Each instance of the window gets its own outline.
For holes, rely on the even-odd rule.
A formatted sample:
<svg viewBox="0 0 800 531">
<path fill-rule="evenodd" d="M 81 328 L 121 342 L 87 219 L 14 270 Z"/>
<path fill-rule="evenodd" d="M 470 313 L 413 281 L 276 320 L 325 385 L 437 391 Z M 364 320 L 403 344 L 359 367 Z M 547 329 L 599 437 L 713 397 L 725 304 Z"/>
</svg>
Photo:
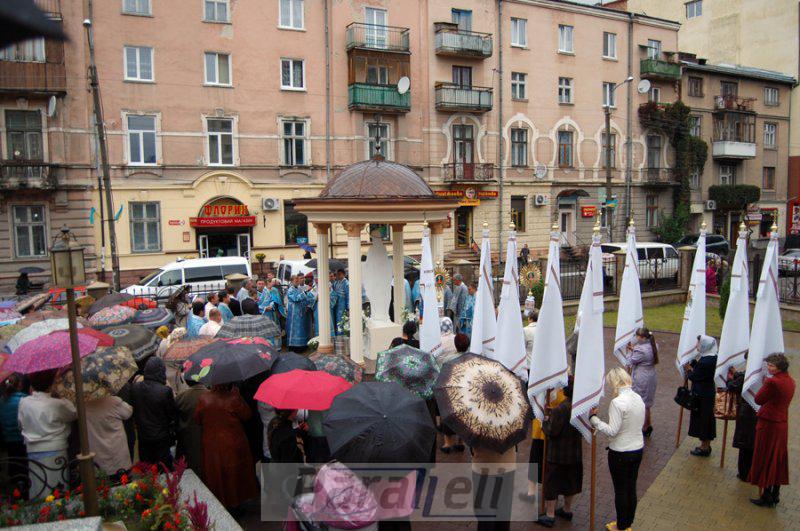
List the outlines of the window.
<svg viewBox="0 0 800 531">
<path fill-rule="evenodd" d="M 207 118 L 209 162 L 212 165 L 233 165 L 233 120 L 228 118 L 216 119 Z"/>
<path fill-rule="evenodd" d="M 199 267 L 195 266 L 196 267 L 186 267 L 184 270 L 185 283 L 194 282 L 207 282 L 218 281 L 223 278 L 220 266 L 203 266 Z"/>
<path fill-rule="evenodd" d="M 527 19 L 515 18 L 511 17 L 511 46 L 526 47 L 527 45 Z"/>
<path fill-rule="evenodd" d="M 564 104 L 569 104 L 573 102 L 573 78 L 559 77 L 558 92 L 558 99 L 559 103 Z"/>
<path fill-rule="evenodd" d="M 472 31 L 472 11 L 468 10 L 456 9 L 451 9 L 451 21 L 456 24 L 458 24 L 459 31 Z"/>
<path fill-rule="evenodd" d="M 698 17 L 702 15 L 702 0 L 693 0 L 685 4 L 686 10 L 686 18 L 690 19 Z"/>
<path fill-rule="evenodd" d="M 526 74 L 518 72 L 511 72 L 511 93 L 512 99 L 519 99 L 521 100 L 526 98 Z"/>
<path fill-rule="evenodd" d="M 760 209 L 761 217 L 761 221 L 759 225 L 760 235 L 762 238 L 766 238 L 770 237 L 771 233 L 771 226 L 777 222 L 777 209 Z"/>
<path fill-rule="evenodd" d="M 388 67 L 382 66 L 369 65 L 367 68 L 367 73 L 366 82 L 369 84 L 388 85 L 389 81 L 389 75 Z"/>
<path fill-rule="evenodd" d="M 660 88 L 656 87 L 651 87 L 651 88 L 648 94 L 648 101 L 656 103 L 660 103 Z"/>
<path fill-rule="evenodd" d="M 295 210 L 293 201 L 284 201 L 284 223 L 285 245 L 296 245 L 298 238 L 308 238 L 308 228 L 307 217 L 303 214 Z"/>
<path fill-rule="evenodd" d="M 606 133 L 602 133 L 601 163 L 603 168 L 607 168 L 607 158 L 608 150 L 610 149 L 611 164 L 610 167 L 614 168 L 616 164 L 616 134 L 612 133 L 610 136 L 610 143 L 609 141 L 609 137 Z"/>
<path fill-rule="evenodd" d="M 305 145 L 306 137 L 306 121 L 283 120 L 282 124 L 283 140 L 283 164 L 289 166 L 303 166 L 307 164 L 305 153 L 306 153 Z"/>
<path fill-rule="evenodd" d="M 128 160 L 130 164 L 156 164 L 156 116 L 150 115 L 127 115 L 127 121 L 129 152 Z"/>
<path fill-rule="evenodd" d="M 701 138 L 701 116 L 689 116 L 689 134 L 694 137 Z"/>
<path fill-rule="evenodd" d="M 150 0 L 123 0 L 123 8 L 122 12 L 125 14 L 144 15 L 151 15 L 151 4 Z"/>
<path fill-rule="evenodd" d="M 42 257 L 47 255 L 47 248 L 45 210 L 45 206 L 13 206 L 13 217 L 15 248 L 15 256 L 19 258 L 34 257 Z"/>
<path fill-rule="evenodd" d="M 762 187 L 764 190 L 775 191 L 775 167 L 763 167 L 763 174 Z"/>
<path fill-rule="evenodd" d="M 280 0 L 280 21 L 279 25 L 281 28 L 298 29 L 304 29 L 304 0 Z"/>
<path fill-rule="evenodd" d="M 615 102 L 615 84 L 611 82 L 603 82 L 602 86 L 603 94 L 603 107 L 616 107 Z"/>
<path fill-rule="evenodd" d="M 376 145 L 376 138 L 379 137 L 380 149 L 380 153 L 385 159 L 390 159 L 388 150 L 389 148 L 388 142 L 389 136 L 389 125 L 385 123 L 369 123 L 367 128 L 368 140 L 368 158 L 371 158 L 377 154 Z"/>
<path fill-rule="evenodd" d="M 720 83 L 721 95 L 726 98 L 734 98 L 738 96 L 738 82 L 731 82 L 723 81 Z"/>
<path fill-rule="evenodd" d="M 764 87 L 764 104 L 768 106 L 775 106 L 779 105 L 779 90 L 774 87 Z"/>
<path fill-rule="evenodd" d="M 305 90 L 304 77 L 304 61 L 296 59 L 281 59 L 281 90 Z"/>
<path fill-rule="evenodd" d="M 454 162 L 456 163 L 457 178 L 471 177 L 474 167 L 472 166 L 474 158 L 474 144 L 473 125 L 454 124 L 452 127 L 453 147 Z"/>
<path fill-rule="evenodd" d="M 44 38 L 34 38 L 10 45 L 4 48 L 0 48 L 0 60 L 23 62 L 45 62 L 45 42 Z"/>
<path fill-rule="evenodd" d="M 558 131 L 558 163 L 559 167 L 573 167 L 573 133 L 570 131 Z"/>
<path fill-rule="evenodd" d="M 39 111 L 18 111 L 6 110 L 5 113 L 7 144 L 6 158 L 23 161 L 43 161 L 42 117 Z"/>
<path fill-rule="evenodd" d="M 389 44 L 389 34 L 387 28 L 388 15 L 386 10 L 367 7 L 365 9 L 365 23 L 367 26 L 365 29 L 365 39 L 368 46 L 374 48 L 387 48 Z"/>
<path fill-rule="evenodd" d="M 204 13 L 204 20 L 207 22 L 212 22 L 225 23 L 229 22 L 229 0 L 204 0 L 204 4 L 205 8 Z"/>
<path fill-rule="evenodd" d="M 161 250 L 160 229 L 160 202 L 132 202 L 129 204 L 130 220 L 131 242 L 132 252 L 156 252 Z"/>
<path fill-rule="evenodd" d="M 647 228 L 653 228 L 658 226 L 658 195 L 646 195 L 646 216 L 645 223 Z"/>
<path fill-rule="evenodd" d="M 132 81 L 153 81 L 153 49 L 149 47 L 124 46 L 125 58 L 125 80 Z"/>
<path fill-rule="evenodd" d="M 559 46 L 558 51 L 564 53 L 574 53 L 573 40 L 573 26 L 565 25 L 559 25 Z"/>
<path fill-rule="evenodd" d="M 205 52 L 205 84 L 210 85 L 228 86 L 232 85 L 231 78 L 230 54 L 211 52 Z"/>
<path fill-rule="evenodd" d="M 527 130 L 522 128 L 511 128 L 511 165 L 515 167 L 523 167 L 527 166 L 527 153 L 528 149 L 527 134 Z"/>
<path fill-rule="evenodd" d="M 512 220 L 516 227 L 516 232 L 525 232 L 526 218 L 526 196 L 511 196 L 511 212 Z"/>
<path fill-rule="evenodd" d="M 617 39 L 617 34 L 608 32 L 603 32 L 603 57 L 609 59 L 616 59 L 617 57 L 616 43 Z"/>
<path fill-rule="evenodd" d="M 647 165 L 648 169 L 658 170 L 661 166 L 662 139 L 661 136 L 655 135 L 648 135 L 646 140 L 647 150 Z"/>
<path fill-rule="evenodd" d="M 468 66 L 453 66 L 453 84 L 465 88 L 472 88 L 472 67 Z"/>
<path fill-rule="evenodd" d="M 661 41 L 658 40 L 648 39 L 647 50 L 647 57 L 651 59 L 660 59 L 661 55 Z"/>
<path fill-rule="evenodd" d="M 776 149 L 777 129 L 777 124 L 768 122 L 764 124 L 764 148 L 772 149 Z"/>
<path fill-rule="evenodd" d="M 719 165 L 719 181 L 720 185 L 735 185 L 735 166 L 731 165 Z"/>
<path fill-rule="evenodd" d="M 694 170 L 690 175 L 690 189 L 695 190 L 699 190 L 701 186 L 700 183 L 701 179 L 700 170 Z"/>
<path fill-rule="evenodd" d="M 690 76 L 688 79 L 688 95 L 692 97 L 703 97 L 703 78 L 694 76 Z"/>
</svg>

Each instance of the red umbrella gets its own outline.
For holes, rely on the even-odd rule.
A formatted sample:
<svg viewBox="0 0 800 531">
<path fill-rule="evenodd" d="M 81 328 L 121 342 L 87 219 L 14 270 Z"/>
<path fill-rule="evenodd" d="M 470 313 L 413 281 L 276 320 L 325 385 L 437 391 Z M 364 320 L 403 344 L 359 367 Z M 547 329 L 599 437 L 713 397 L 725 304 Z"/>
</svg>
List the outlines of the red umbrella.
<svg viewBox="0 0 800 531">
<path fill-rule="evenodd" d="M 320 371 L 293 370 L 288 372 L 271 376 L 259 386 L 254 398 L 259 401 L 264 402 L 278 409 L 303 409 L 320 411 L 329 409 L 335 397 L 351 388 L 351 384 L 342 378 Z"/>
<path fill-rule="evenodd" d="M 96 338 L 98 341 L 98 347 L 109 347 L 114 345 L 114 338 L 107 334 L 87 327 L 78 330 L 78 335 L 84 335 Z"/>
</svg>

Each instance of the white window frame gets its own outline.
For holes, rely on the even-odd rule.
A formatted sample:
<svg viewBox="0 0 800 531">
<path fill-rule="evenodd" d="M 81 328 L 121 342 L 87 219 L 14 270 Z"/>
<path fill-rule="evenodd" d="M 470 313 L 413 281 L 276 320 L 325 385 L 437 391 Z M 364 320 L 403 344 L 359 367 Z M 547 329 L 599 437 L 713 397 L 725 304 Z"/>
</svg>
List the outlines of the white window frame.
<svg viewBox="0 0 800 531">
<path fill-rule="evenodd" d="M 305 0 L 279 0 L 279 9 L 278 26 L 280 29 L 300 31 L 305 30 L 305 21 L 304 16 Z M 283 8 L 284 2 L 288 3 L 289 10 L 288 17 L 290 24 L 288 25 L 283 24 L 284 14 Z M 294 26 L 296 12 L 295 11 L 298 3 L 300 7 L 300 26 Z"/>
<path fill-rule="evenodd" d="M 606 59 L 617 60 L 617 34 L 612 32 L 603 32 L 603 53 L 602 57 Z"/>
<path fill-rule="evenodd" d="M 48 219 L 49 212 L 46 204 L 26 204 L 11 204 L 9 210 L 10 220 L 9 225 L 11 228 L 11 237 L 13 241 L 13 255 L 15 258 L 26 259 L 46 258 L 49 254 L 48 247 L 49 240 Z M 26 227 L 31 245 L 33 241 L 32 234 L 33 227 L 43 226 L 44 251 L 43 254 L 30 254 L 26 255 L 20 254 L 17 236 L 17 230 L 21 227 Z M 43 213 L 42 221 L 38 222 L 33 222 L 29 221 L 19 226 L 15 220 L 15 210 L 18 208 L 41 208 Z"/>
<path fill-rule="evenodd" d="M 527 48 L 527 19 L 515 17 L 511 17 L 511 47 Z"/>
<path fill-rule="evenodd" d="M 158 253 L 162 251 L 162 242 L 161 205 L 160 201 L 130 201 L 128 205 L 131 254 L 135 254 Z M 135 223 L 141 223 L 145 224 L 144 236 L 146 241 L 148 232 L 146 228 L 147 224 L 152 223 L 156 223 L 157 245 L 155 248 L 147 248 L 149 242 L 145 241 L 145 249 L 136 249 L 134 239 L 135 232 L 133 227 Z M 151 204 L 156 204 L 156 218 L 151 218 L 146 217 L 140 218 L 134 218 L 133 214 L 134 210 L 132 207 L 133 204 L 140 205 L 145 205 L 143 208 L 146 213 L 146 205 Z"/>
<path fill-rule="evenodd" d="M 381 137 L 382 143 L 385 147 L 385 151 L 382 147 L 381 155 L 387 160 L 393 160 L 393 154 L 394 143 L 392 140 L 392 127 L 390 123 L 386 122 L 380 122 L 378 125 L 386 128 L 387 135 L 385 137 Z M 364 122 L 365 146 L 365 156 L 367 160 L 372 159 L 372 154 L 370 148 L 374 141 L 374 135 L 370 135 L 370 127 L 376 125 L 375 122 Z"/>
<path fill-rule="evenodd" d="M 213 167 L 229 167 L 238 165 L 238 121 L 236 116 L 221 116 L 203 115 L 203 125 L 205 140 L 205 148 L 206 165 Z M 208 125 L 209 120 L 227 120 L 231 122 L 232 148 L 232 163 L 216 162 L 211 162 L 210 139 L 212 135 L 219 136 L 229 133 L 209 132 Z M 220 160 L 222 159 L 222 143 L 218 141 L 218 152 Z"/>
<path fill-rule="evenodd" d="M 311 165 L 311 160 L 309 148 L 310 144 L 309 140 L 310 136 L 310 120 L 305 118 L 287 117 L 282 117 L 279 119 L 280 135 L 280 158 L 282 166 L 293 167 L 307 167 Z M 302 164 L 298 164 L 294 161 L 287 161 L 285 153 L 285 142 L 290 139 L 294 141 L 301 138 L 303 147 L 303 153 L 304 159 Z M 288 138 L 284 132 L 284 127 L 286 123 L 292 123 L 294 132 L 294 124 L 299 123 L 303 123 L 303 136 L 298 136 L 293 132 Z M 296 158 L 295 147 L 293 143 L 292 148 L 292 158 Z"/>
<path fill-rule="evenodd" d="M 122 14 L 128 15 L 143 16 L 152 16 L 152 0 L 122 0 Z M 128 3 L 136 5 L 133 9 L 129 9 L 126 7 L 130 4 Z M 144 6 L 143 5 L 147 7 L 143 10 L 137 10 L 137 7 Z"/>
<path fill-rule="evenodd" d="M 123 48 L 123 66 L 124 80 L 130 82 L 155 83 L 155 71 L 154 50 L 152 47 L 144 46 L 125 45 Z M 149 51 L 150 67 L 151 78 L 143 78 L 141 74 L 142 68 L 142 51 Z M 135 50 L 136 58 L 136 71 L 135 76 L 129 76 L 127 58 L 128 54 L 128 50 Z"/>
<path fill-rule="evenodd" d="M 206 51 L 203 55 L 204 79 L 204 85 L 209 86 L 230 87 L 233 85 L 232 66 L 232 54 L 224 52 Z M 228 59 L 228 75 L 229 83 L 219 83 L 220 75 L 220 71 L 219 67 L 220 63 L 219 56 L 226 56 Z M 209 81 L 209 76 L 207 60 L 207 55 L 212 55 L 215 57 L 214 64 L 214 77 L 215 81 Z"/>
<path fill-rule="evenodd" d="M 648 39 L 647 50 L 647 58 L 652 59 L 661 60 L 662 41 L 653 39 Z"/>
<path fill-rule="evenodd" d="M 764 128 L 763 143 L 765 149 L 777 149 L 777 123 L 771 122 L 764 122 Z"/>
<path fill-rule="evenodd" d="M 699 139 L 702 135 L 702 117 L 697 115 L 689 115 L 689 134 Z"/>
<path fill-rule="evenodd" d="M 527 99 L 527 74 L 520 72 L 511 72 L 511 96 L 513 100 L 523 100 Z"/>
<path fill-rule="evenodd" d="M 703 3 L 702 0 L 693 0 L 685 3 L 686 12 L 686 18 L 691 19 L 696 18 L 702 16 Z"/>
<path fill-rule="evenodd" d="M 603 107 L 616 108 L 615 89 L 614 91 L 615 83 L 611 82 L 602 82 L 602 103 Z"/>
<path fill-rule="evenodd" d="M 558 47 L 558 52 L 566 54 L 574 54 L 574 26 L 562 24 L 558 25 L 558 34 L 559 38 Z"/>
<path fill-rule="evenodd" d="M 230 0 L 203 0 L 203 21 L 208 23 L 212 23 L 227 24 L 231 22 L 231 7 Z M 219 5 L 225 5 L 225 20 L 219 20 L 215 18 L 211 19 L 206 16 L 207 14 L 206 8 L 208 3 L 212 3 L 216 5 L 214 11 L 216 16 L 218 8 L 216 7 Z"/>
<path fill-rule="evenodd" d="M 735 166 L 728 164 L 719 165 L 718 177 L 718 181 L 720 185 L 735 185 L 736 179 L 736 175 Z M 727 179 L 728 182 L 726 182 L 722 179 Z M 724 168 L 726 171 L 722 172 Z"/>
<path fill-rule="evenodd" d="M 307 90 L 306 85 L 306 81 L 305 60 L 285 57 L 281 57 L 280 64 L 279 77 L 281 90 L 288 91 L 301 91 L 303 92 Z M 294 66 L 296 62 L 300 62 L 302 66 L 302 87 L 296 87 L 292 85 L 284 85 L 282 75 L 284 62 L 289 61 L 290 69 L 290 83 L 292 83 L 294 78 L 293 74 L 294 72 Z"/>
<path fill-rule="evenodd" d="M 14 43 L 0 49 L 0 60 L 4 61 L 34 63 L 42 63 L 46 62 L 46 41 L 42 36 L 37 38 L 29 39 Z"/>
<path fill-rule="evenodd" d="M 653 86 L 648 93 L 648 102 L 661 103 L 661 91 L 660 87 Z"/>
<path fill-rule="evenodd" d="M 764 106 L 777 106 L 780 104 L 779 89 L 776 87 L 772 87 L 768 86 L 764 88 Z M 774 95 L 774 99 L 770 96 L 770 95 Z"/>
<path fill-rule="evenodd" d="M 509 141 L 511 152 L 511 167 L 528 167 L 528 161 L 529 139 L 528 130 L 526 127 L 512 127 L 509 132 Z M 520 134 L 524 137 L 523 141 L 516 140 L 514 139 L 515 133 Z M 521 149 L 514 150 L 517 146 L 522 146 Z"/>
<path fill-rule="evenodd" d="M 567 77 L 558 77 L 558 100 L 559 104 L 574 104 L 574 79 Z"/>
<path fill-rule="evenodd" d="M 147 166 L 151 167 L 160 165 L 161 159 L 161 147 L 160 126 L 161 118 L 160 113 L 136 112 L 122 112 L 122 121 L 124 129 L 125 157 L 127 166 Z M 133 162 L 132 147 L 130 140 L 131 134 L 139 134 L 140 154 L 142 161 L 144 157 L 143 140 L 143 133 L 149 131 L 136 129 L 132 130 L 129 128 L 128 119 L 134 116 L 141 116 L 152 117 L 154 121 L 154 149 L 156 161 L 154 163 L 138 162 Z"/>
</svg>

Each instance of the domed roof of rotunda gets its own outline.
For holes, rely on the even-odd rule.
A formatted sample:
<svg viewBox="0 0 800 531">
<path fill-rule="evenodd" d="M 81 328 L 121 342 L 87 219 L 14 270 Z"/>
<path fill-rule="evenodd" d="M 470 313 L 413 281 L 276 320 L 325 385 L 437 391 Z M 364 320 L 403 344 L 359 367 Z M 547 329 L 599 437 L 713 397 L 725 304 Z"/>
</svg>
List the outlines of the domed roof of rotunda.
<svg viewBox="0 0 800 531">
<path fill-rule="evenodd" d="M 436 197 L 429 185 L 415 172 L 407 166 L 385 160 L 382 156 L 376 156 L 369 160 L 356 163 L 346 167 L 325 186 L 319 195 L 319 199 L 391 199 L 395 198 L 416 199 L 431 199 Z"/>
</svg>

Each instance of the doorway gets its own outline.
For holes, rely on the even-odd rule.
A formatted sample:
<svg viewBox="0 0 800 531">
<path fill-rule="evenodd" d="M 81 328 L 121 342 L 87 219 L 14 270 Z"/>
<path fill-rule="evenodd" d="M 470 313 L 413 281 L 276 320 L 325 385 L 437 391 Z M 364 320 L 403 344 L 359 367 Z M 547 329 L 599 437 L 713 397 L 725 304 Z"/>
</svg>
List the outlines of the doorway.
<svg viewBox="0 0 800 531">
<path fill-rule="evenodd" d="M 474 171 L 474 167 L 473 163 L 474 157 L 474 148 L 473 125 L 453 125 L 453 149 L 455 168 L 455 175 L 458 180 L 472 180 Z"/>
<path fill-rule="evenodd" d="M 249 232 L 242 233 L 233 231 L 229 232 L 225 231 L 216 231 L 212 232 L 198 233 L 198 253 L 201 258 L 235 256 L 240 256 L 249 258 L 251 246 L 251 236 Z"/>
<path fill-rule="evenodd" d="M 570 210 L 559 210 L 559 227 L 562 246 L 573 246 L 575 243 L 575 232 L 574 221 L 575 219 L 574 212 L 571 208 Z"/>
<path fill-rule="evenodd" d="M 472 239 L 472 221 L 473 207 L 465 206 L 461 206 L 456 209 L 455 214 L 455 247 L 461 249 L 470 248 Z"/>
</svg>

